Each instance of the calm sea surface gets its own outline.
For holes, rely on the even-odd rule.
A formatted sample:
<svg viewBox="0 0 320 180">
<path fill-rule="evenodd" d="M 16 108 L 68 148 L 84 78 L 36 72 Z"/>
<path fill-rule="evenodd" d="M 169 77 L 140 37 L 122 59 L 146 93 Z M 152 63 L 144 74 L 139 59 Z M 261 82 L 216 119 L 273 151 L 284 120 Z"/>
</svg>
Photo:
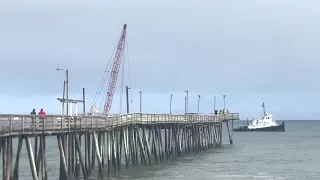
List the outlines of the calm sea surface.
<svg viewBox="0 0 320 180">
<path fill-rule="evenodd" d="M 245 180 L 250 179 L 263 179 L 268 180 L 277 179 L 300 180 L 304 179 L 313 180 L 320 180 L 320 121 L 286 121 L 286 132 L 277 132 L 273 133 L 267 132 L 233 132 L 234 142 L 233 146 L 228 145 L 227 133 L 225 131 L 223 141 L 225 145 L 221 149 L 209 150 L 196 155 L 192 155 L 178 158 L 160 165 L 147 167 L 142 165 L 128 170 L 124 170 L 118 175 L 111 176 L 110 179 L 118 180 L 123 179 L 164 180 L 171 179 L 196 180 L 207 179 L 228 180 L 241 179 Z M 57 152 L 56 139 L 52 138 L 47 140 L 47 160 L 49 175 L 49 179 L 58 179 L 59 156 Z M 32 179 L 26 152 L 24 147 L 20 171 L 20 179 L 25 180 Z M 246 121 L 238 121 L 235 126 L 246 123 Z M 2 168 L 1 162 L 0 167 Z"/>
</svg>

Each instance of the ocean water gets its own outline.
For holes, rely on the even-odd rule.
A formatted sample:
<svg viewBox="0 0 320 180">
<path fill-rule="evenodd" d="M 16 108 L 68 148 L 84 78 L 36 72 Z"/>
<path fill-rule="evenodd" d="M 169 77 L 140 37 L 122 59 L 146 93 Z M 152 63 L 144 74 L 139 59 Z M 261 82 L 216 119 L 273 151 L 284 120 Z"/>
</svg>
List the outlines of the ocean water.
<svg viewBox="0 0 320 180">
<path fill-rule="evenodd" d="M 313 180 L 320 180 L 320 121 L 286 121 L 286 132 L 233 132 L 234 145 L 229 145 L 228 137 L 225 130 L 223 140 L 224 146 L 219 149 L 208 150 L 196 155 L 189 155 L 182 157 L 176 158 L 168 162 L 147 167 L 143 165 L 126 170 L 122 170 L 122 172 L 116 175 L 112 175 L 109 179 L 118 180 L 130 179 L 143 180 L 165 180 L 169 179 L 198 180 L 236 180 L 234 179 L 245 180 L 255 179 L 264 180 L 300 180 L 304 179 Z M 56 138 L 47 139 L 47 159 L 49 179 L 58 179 L 59 154 L 57 153 Z M 32 179 L 31 176 L 29 164 L 25 150 L 22 150 L 22 161 L 20 165 L 20 180 Z M 234 127 L 246 123 L 246 121 L 239 121 L 234 123 Z M 2 163 L 0 163 L 0 172 L 2 168 Z M 96 177 L 91 178 L 96 180 Z"/>
<path fill-rule="evenodd" d="M 320 121 L 286 121 L 286 132 L 233 132 L 234 145 L 228 145 L 227 133 L 224 132 L 224 140 L 225 145 L 221 149 L 209 150 L 200 154 L 182 157 L 177 159 L 172 162 L 146 168 L 132 169 L 113 179 L 162 180 L 172 179 L 195 180 L 248 180 L 252 179 L 267 180 L 320 180 Z M 236 126 L 247 123 L 245 121 L 239 121 L 233 125 Z"/>
</svg>

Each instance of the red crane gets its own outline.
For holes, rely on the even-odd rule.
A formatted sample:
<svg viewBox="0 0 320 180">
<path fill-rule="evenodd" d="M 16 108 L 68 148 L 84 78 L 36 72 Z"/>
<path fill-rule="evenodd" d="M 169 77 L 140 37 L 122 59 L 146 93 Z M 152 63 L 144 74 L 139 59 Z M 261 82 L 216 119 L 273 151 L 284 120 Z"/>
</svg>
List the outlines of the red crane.
<svg viewBox="0 0 320 180">
<path fill-rule="evenodd" d="M 114 60 L 111 72 L 108 88 L 105 105 L 104 106 L 104 111 L 107 115 L 109 113 L 111 106 L 113 98 L 114 93 L 116 86 L 117 81 L 120 67 L 123 53 L 124 51 L 125 46 L 126 30 L 127 25 L 125 24 L 124 24 L 120 39 L 118 43 L 114 58 Z"/>
</svg>

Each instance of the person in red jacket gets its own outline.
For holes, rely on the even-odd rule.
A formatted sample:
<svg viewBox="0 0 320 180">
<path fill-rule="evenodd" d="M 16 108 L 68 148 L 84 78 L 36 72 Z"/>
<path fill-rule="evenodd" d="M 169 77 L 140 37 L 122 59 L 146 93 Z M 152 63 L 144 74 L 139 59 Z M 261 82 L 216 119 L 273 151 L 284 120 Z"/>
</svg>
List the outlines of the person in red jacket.
<svg viewBox="0 0 320 180">
<path fill-rule="evenodd" d="M 45 111 L 44 111 L 42 108 L 38 114 L 41 115 L 46 115 Z"/>
<path fill-rule="evenodd" d="M 42 116 L 46 115 L 45 111 L 44 111 L 42 108 L 38 114 Z M 44 117 L 39 117 L 40 120 L 44 120 Z"/>
</svg>

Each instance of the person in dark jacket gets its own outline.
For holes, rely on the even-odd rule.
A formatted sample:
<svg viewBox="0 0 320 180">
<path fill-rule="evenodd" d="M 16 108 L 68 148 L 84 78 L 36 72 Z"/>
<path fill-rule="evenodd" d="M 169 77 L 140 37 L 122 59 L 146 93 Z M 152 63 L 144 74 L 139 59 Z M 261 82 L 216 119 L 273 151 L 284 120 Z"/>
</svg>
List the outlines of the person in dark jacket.
<svg viewBox="0 0 320 180">
<path fill-rule="evenodd" d="M 36 121 L 35 117 L 31 117 L 32 122 L 31 120 L 32 123 L 31 128 L 35 128 L 35 119 Z M 36 111 L 34 108 L 30 114 L 32 115 L 36 115 Z"/>
<path fill-rule="evenodd" d="M 36 110 L 34 108 L 30 114 L 32 115 L 36 115 Z"/>
</svg>

